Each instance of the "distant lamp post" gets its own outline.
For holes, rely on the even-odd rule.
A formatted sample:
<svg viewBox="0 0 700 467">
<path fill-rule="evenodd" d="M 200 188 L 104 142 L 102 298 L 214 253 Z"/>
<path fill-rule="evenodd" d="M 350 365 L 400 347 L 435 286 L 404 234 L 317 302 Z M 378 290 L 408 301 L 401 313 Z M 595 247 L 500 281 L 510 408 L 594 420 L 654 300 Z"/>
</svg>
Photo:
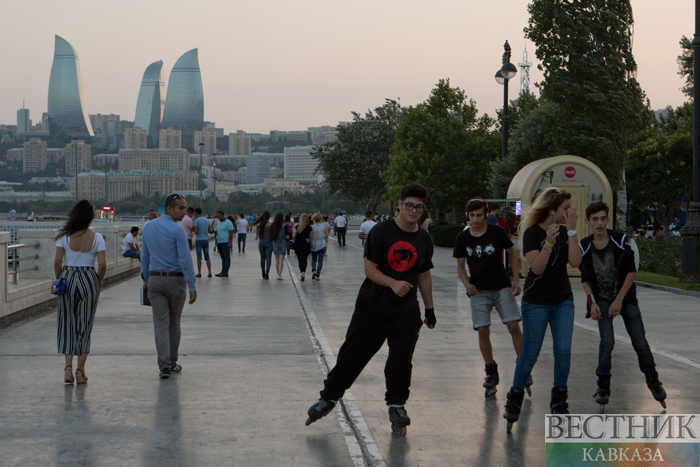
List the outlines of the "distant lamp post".
<svg viewBox="0 0 700 467">
<path fill-rule="evenodd" d="M 105 175 L 104 184 L 105 184 L 104 191 L 104 197 L 105 203 L 108 203 L 107 195 L 108 191 L 107 186 L 108 181 L 107 176 L 107 148 L 104 148 L 104 171 Z"/>
<path fill-rule="evenodd" d="M 694 90 L 693 101 L 694 105 L 693 124 L 693 198 L 688 210 L 685 224 L 681 230 L 681 234 L 683 238 L 683 249 L 682 266 L 680 282 L 700 282 L 700 277 L 698 273 L 697 241 L 700 236 L 700 141 L 697 140 L 700 136 L 700 83 L 698 77 L 700 70 L 700 0 L 695 1 L 695 34 L 692 42 L 694 61 Z"/>
<path fill-rule="evenodd" d="M 200 194 L 199 205 L 200 209 L 202 207 L 203 189 L 202 187 L 203 183 L 202 179 L 203 161 L 202 153 L 204 145 L 205 144 L 200 142 L 199 145 L 200 164 L 199 177 L 198 177 L 200 189 Z"/>
<path fill-rule="evenodd" d="M 502 123 L 502 159 L 506 159 L 507 155 L 508 133 L 509 128 L 508 101 L 508 83 L 517 73 L 517 69 L 515 65 L 510 63 L 511 55 L 511 48 L 507 40 L 504 45 L 504 53 L 502 59 L 503 66 L 496 73 L 495 78 L 498 83 L 504 86 L 504 99 Z"/>
<path fill-rule="evenodd" d="M 79 200 L 79 193 L 78 170 L 78 155 L 77 144 L 78 138 L 73 138 L 73 151 L 75 155 L 75 179 L 74 177 L 75 182 L 76 198 L 76 202 L 80 201 Z"/>
<path fill-rule="evenodd" d="M 216 165 L 215 158 L 217 154 L 215 151 L 212 155 L 213 175 L 213 193 L 215 200 L 215 208 L 216 206 Z"/>
</svg>

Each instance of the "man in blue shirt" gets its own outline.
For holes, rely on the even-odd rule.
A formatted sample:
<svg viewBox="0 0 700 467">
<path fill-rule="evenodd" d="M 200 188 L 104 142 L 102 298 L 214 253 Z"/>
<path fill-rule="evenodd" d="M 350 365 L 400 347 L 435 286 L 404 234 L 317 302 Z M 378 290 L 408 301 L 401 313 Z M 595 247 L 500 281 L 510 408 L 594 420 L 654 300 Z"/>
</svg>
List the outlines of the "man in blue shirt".
<svg viewBox="0 0 700 467">
<path fill-rule="evenodd" d="M 182 368 L 177 362 L 181 334 L 180 319 L 189 288 L 189 304 L 193 304 L 197 297 L 194 270 L 189 247 L 184 229 L 176 223 L 185 216 L 187 205 L 184 195 L 172 194 L 166 198 L 164 215 L 147 223 L 143 230 L 141 260 L 141 275 L 148 290 L 148 297 L 152 305 L 156 346 L 161 379 L 169 378 L 171 373 L 179 373 Z"/>
<path fill-rule="evenodd" d="M 207 219 L 203 216 L 203 212 L 201 208 L 195 208 L 195 217 L 193 231 L 195 235 L 195 241 L 197 260 L 197 277 L 201 277 L 202 252 L 208 269 L 208 277 L 212 278 L 211 263 L 209 253 L 209 241 L 208 234 L 213 232 Z"/>
<path fill-rule="evenodd" d="M 233 243 L 232 241 L 234 232 L 233 225 L 230 220 L 227 219 L 222 211 L 218 211 L 216 215 L 219 221 L 216 227 L 216 243 L 222 262 L 222 269 L 220 273 L 216 274 L 217 277 L 228 277 L 228 274 L 230 266 L 230 255 Z"/>
</svg>

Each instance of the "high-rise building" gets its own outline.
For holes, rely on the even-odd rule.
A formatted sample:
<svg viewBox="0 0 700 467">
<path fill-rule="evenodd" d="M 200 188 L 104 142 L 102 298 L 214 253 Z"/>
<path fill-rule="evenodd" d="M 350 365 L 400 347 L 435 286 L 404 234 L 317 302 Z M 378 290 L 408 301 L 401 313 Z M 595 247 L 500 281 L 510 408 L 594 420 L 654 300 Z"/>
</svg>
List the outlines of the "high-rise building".
<svg viewBox="0 0 700 467">
<path fill-rule="evenodd" d="M 56 35 L 54 57 L 50 75 L 48 99 L 48 113 L 53 123 L 68 135 L 73 136 L 95 136 L 88 116 L 83 89 L 80 64 L 76 51 L 67 41 Z"/>
<path fill-rule="evenodd" d="M 199 153 L 200 143 L 203 143 L 202 149 L 202 153 L 210 156 L 217 152 L 216 147 L 216 133 L 212 131 L 194 131 L 194 151 Z"/>
<path fill-rule="evenodd" d="M 76 175 L 76 164 L 77 166 L 77 173 L 91 172 L 92 168 L 92 160 L 91 145 L 82 140 L 75 139 L 65 147 L 66 174 L 72 175 Z"/>
<path fill-rule="evenodd" d="M 171 72 L 168 85 L 167 98 L 164 109 L 161 127 L 178 129 L 182 131 L 183 145 L 186 149 L 194 150 L 194 131 L 201 131 L 204 127 L 204 110 L 202 82 L 198 59 L 198 50 L 195 48 L 182 55 L 175 64 Z"/>
<path fill-rule="evenodd" d="M 215 122 L 204 122 L 204 129 L 212 131 L 216 133 L 216 137 L 219 138 L 224 136 L 224 129 L 222 128 L 217 128 Z"/>
<path fill-rule="evenodd" d="M 245 132 L 241 130 L 237 130 L 237 133 L 229 133 L 229 155 L 249 155 L 251 152 L 251 134 Z"/>
<path fill-rule="evenodd" d="M 284 151 L 284 178 L 290 180 L 295 180 L 303 184 L 312 184 L 319 183 L 323 179 L 321 175 L 315 173 L 319 161 L 311 156 L 311 152 L 315 146 L 297 146 L 295 147 L 287 147 Z"/>
<path fill-rule="evenodd" d="M 155 142 L 161 122 L 166 99 L 166 90 L 165 86 L 162 61 L 158 61 L 149 65 L 144 72 L 138 97 L 134 125 L 146 130 L 149 137 Z"/>
<path fill-rule="evenodd" d="M 31 124 L 30 113 L 29 109 L 22 108 L 22 109 L 17 110 L 17 134 L 20 135 L 30 133 L 31 129 Z"/>
<path fill-rule="evenodd" d="M 23 172 L 36 172 L 44 170 L 46 168 L 48 161 L 47 143 L 39 138 L 29 138 L 31 139 L 23 144 Z"/>
<path fill-rule="evenodd" d="M 159 149 L 180 149 L 182 146 L 182 132 L 179 130 L 171 128 L 161 129 L 159 133 Z"/>
<path fill-rule="evenodd" d="M 271 160 L 269 156 L 260 154 L 246 156 L 246 184 L 262 184 L 264 179 L 269 179 L 270 177 Z"/>
<path fill-rule="evenodd" d="M 168 171 L 179 172 L 188 171 L 190 166 L 190 156 L 188 151 L 184 149 L 123 149 L 119 151 L 118 164 L 118 170 L 121 172 L 140 171 Z"/>
<path fill-rule="evenodd" d="M 125 129 L 124 132 L 124 149 L 147 149 L 147 130 L 134 126 L 136 127 Z"/>
</svg>

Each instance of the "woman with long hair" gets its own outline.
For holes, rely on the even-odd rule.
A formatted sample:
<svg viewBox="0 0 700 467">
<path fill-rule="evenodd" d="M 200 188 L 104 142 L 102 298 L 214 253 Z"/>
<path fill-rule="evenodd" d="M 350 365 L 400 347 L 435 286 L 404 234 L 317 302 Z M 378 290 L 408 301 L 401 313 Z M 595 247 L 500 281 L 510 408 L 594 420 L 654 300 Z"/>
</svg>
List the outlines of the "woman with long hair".
<svg viewBox="0 0 700 467">
<path fill-rule="evenodd" d="M 65 355 L 64 382 L 72 385 L 77 379 L 77 384 L 85 384 L 88 379 L 85 373 L 86 360 L 90 350 L 91 333 L 102 282 L 106 272 L 105 242 L 101 234 L 93 232 L 89 227 L 94 217 L 94 208 L 88 200 L 81 200 L 70 211 L 68 219 L 56 238 L 56 249 L 54 263 L 55 278 L 66 278 L 66 293 L 58 296 L 57 317 L 57 333 L 58 353 Z M 72 368 L 73 356 L 78 356 L 78 362 L 74 378 Z M 99 269 L 95 272 L 95 258 Z"/>
<path fill-rule="evenodd" d="M 305 272 L 307 268 L 308 257 L 311 252 L 310 240 L 313 235 L 313 230 L 309 222 L 309 215 L 306 213 L 302 213 L 300 217 L 299 222 L 293 231 L 292 237 L 294 242 L 294 248 L 298 261 L 301 277 L 301 281 L 305 281 Z"/>
<path fill-rule="evenodd" d="M 523 214 L 520 226 L 523 253 L 529 265 L 529 270 L 524 286 L 521 307 L 523 330 L 523 344 L 520 357 L 517 362 L 512 386 L 507 396 L 504 417 L 508 422 L 508 432 L 518 419 L 524 396 L 524 390 L 541 349 L 547 325 L 552 333 L 554 357 L 554 380 L 551 396 L 550 408 L 553 414 L 568 414 L 568 391 L 567 382 L 570 368 L 571 348 L 574 320 L 574 308 L 573 295 L 568 275 L 567 264 L 575 268 L 579 266 L 582 257 L 576 230 L 578 216 L 571 202 L 571 194 L 551 186 L 540 193 L 529 210 Z"/>
<path fill-rule="evenodd" d="M 312 217 L 314 223 L 312 224 L 313 233 L 311 237 L 312 272 L 312 280 L 321 281 L 320 276 L 323 265 L 323 261 L 327 248 L 327 240 L 330 234 L 330 228 L 328 224 L 324 222 L 323 216 L 319 213 L 315 213 Z"/>
<path fill-rule="evenodd" d="M 278 213 L 275 217 L 274 221 L 270 230 L 270 236 L 269 238 L 272 243 L 272 247 L 275 258 L 277 277 L 278 280 L 283 280 L 282 276 L 284 265 L 284 258 L 286 254 L 286 237 L 284 225 L 284 216 L 282 213 Z"/>
<path fill-rule="evenodd" d="M 270 233 L 272 225 L 270 221 L 271 214 L 269 211 L 265 211 L 254 223 L 257 227 L 258 246 L 261 259 L 262 278 L 269 281 L 269 272 L 271 265 L 272 247 L 272 243 L 270 240 Z"/>
</svg>

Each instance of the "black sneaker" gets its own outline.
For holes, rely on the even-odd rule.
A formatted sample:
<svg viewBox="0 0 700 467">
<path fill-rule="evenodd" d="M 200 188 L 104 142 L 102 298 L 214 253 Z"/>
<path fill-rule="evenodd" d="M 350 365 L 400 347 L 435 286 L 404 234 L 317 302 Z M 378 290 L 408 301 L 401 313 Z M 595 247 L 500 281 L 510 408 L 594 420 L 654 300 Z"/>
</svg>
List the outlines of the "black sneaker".
<svg viewBox="0 0 700 467">
<path fill-rule="evenodd" d="M 167 379 L 169 378 L 171 373 L 170 368 L 162 368 L 160 371 L 160 378 L 163 379 Z"/>
<path fill-rule="evenodd" d="M 170 373 L 178 373 L 182 371 L 182 366 L 178 364 L 174 364 L 176 365 L 170 367 Z"/>
<path fill-rule="evenodd" d="M 201 273 L 199 274 L 197 274 L 196 277 L 198 278 L 202 277 Z"/>
</svg>

